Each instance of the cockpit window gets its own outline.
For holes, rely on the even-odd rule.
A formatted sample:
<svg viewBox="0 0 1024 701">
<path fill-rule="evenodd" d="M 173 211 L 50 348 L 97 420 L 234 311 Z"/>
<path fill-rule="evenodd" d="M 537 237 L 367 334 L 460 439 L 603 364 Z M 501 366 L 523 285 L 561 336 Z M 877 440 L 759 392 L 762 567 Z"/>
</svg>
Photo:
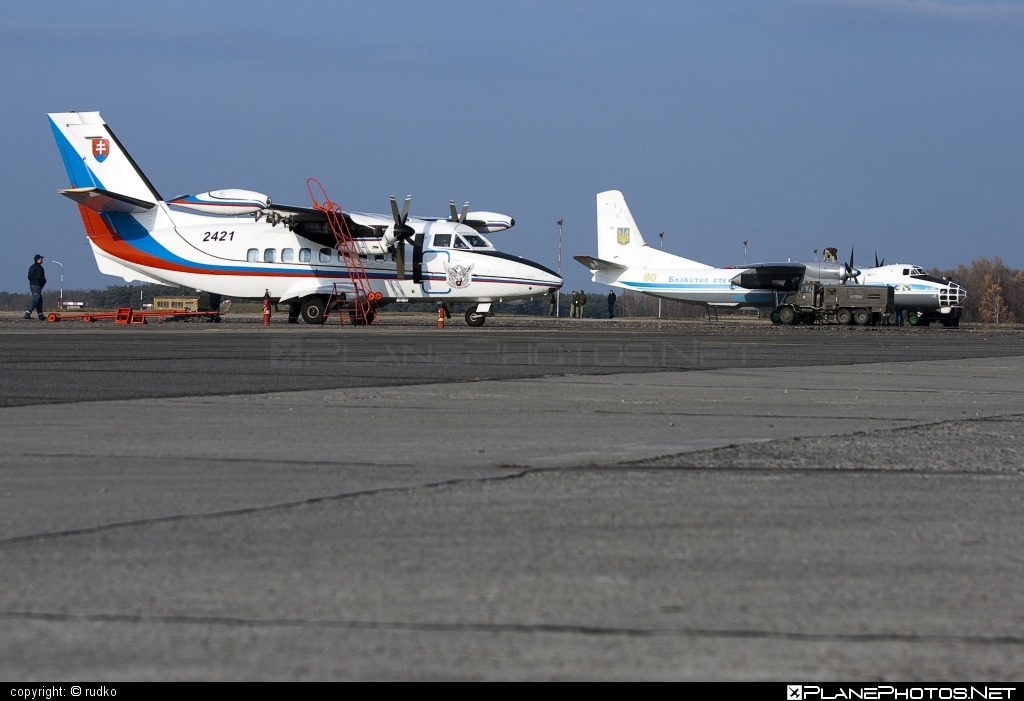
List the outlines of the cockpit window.
<svg viewBox="0 0 1024 701">
<path fill-rule="evenodd" d="M 922 268 L 918 267 L 914 267 L 911 271 L 911 275 L 914 276 L 921 276 L 926 275 L 926 273 Z"/>
<path fill-rule="evenodd" d="M 433 246 L 436 248 L 445 248 L 450 247 L 451 243 L 451 234 L 438 234 L 433 236 Z"/>
<path fill-rule="evenodd" d="M 469 247 L 465 241 L 462 236 L 455 236 L 455 242 L 453 247 L 457 249 L 468 249 Z"/>
<path fill-rule="evenodd" d="M 473 248 L 491 248 L 490 244 L 482 236 L 474 235 L 465 235 L 465 238 Z"/>
</svg>

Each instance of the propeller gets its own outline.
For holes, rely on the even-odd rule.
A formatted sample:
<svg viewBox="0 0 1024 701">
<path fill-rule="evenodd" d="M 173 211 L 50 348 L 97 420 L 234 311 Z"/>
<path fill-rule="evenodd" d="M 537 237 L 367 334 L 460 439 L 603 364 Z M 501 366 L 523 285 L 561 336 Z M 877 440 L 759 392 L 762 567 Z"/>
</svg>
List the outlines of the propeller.
<svg viewBox="0 0 1024 701">
<path fill-rule="evenodd" d="M 884 258 L 880 261 L 877 255 L 877 250 L 875 253 L 875 266 L 876 268 L 881 267 L 885 265 L 885 262 Z"/>
<path fill-rule="evenodd" d="M 848 279 L 852 279 L 856 282 L 860 275 L 860 271 L 854 268 L 854 247 L 851 245 L 851 255 L 849 263 L 844 263 L 844 268 L 843 283 Z"/>
<path fill-rule="evenodd" d="M 464 204 L 460 215 L 458 211 L 454 200 L 450 200 L 449 204 L 450 208 L 450 222 L 465 223 L 467 216 L 470 204 L 467 200 Z"/>
<path fill-rule="evenodd" d="M 397 277 L 400 281 L 405 279 L 404 251 L 404 242 L 411 239 L 415 234 L 415 230 L 407 225 L 408 215 L 412 196 L 408 194 L 400 212 L 396 199 L 393 195 L 389 197 L 394 223 L 391 229 L 392 237 L 386 237 L 391 239 L 388 245 L 393 248 L 396 266 Z"/>
</svg>

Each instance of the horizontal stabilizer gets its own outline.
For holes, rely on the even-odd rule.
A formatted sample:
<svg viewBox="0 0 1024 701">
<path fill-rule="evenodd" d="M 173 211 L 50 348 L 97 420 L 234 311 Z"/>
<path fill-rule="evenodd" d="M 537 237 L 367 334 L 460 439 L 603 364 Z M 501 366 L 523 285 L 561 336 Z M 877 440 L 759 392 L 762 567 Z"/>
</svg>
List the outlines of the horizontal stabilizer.
<svg viewBox="0 0 1024 701">
<path fill-rule="evenodd" d="M 134 214 L 147 211 L 154 207 L 155 203 L 143 201 L 132 197 L 111 192 L 95 187 L 81 187 L 69 189 L 58 190 L 59 193 L 85 207 L 98 212 L 110 213 L 114 212 Z"/>
<path fill-rule="evenodd" d="M 590 269 L 596 271 L 602 270 L 609 271 L 619 271 L 626 270 L 628 266 L 623 265 L 585 255 L 574 256 L 575 261 L 576 260 Z"/>
</svg>

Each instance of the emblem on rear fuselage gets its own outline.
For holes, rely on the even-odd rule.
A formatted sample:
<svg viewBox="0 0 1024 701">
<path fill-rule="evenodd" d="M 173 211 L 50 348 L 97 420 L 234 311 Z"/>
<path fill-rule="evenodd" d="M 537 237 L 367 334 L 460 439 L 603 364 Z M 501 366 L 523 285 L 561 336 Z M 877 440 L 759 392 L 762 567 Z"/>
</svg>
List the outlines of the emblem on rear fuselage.
<svg viewBox="0 0 1024 701">
<path fill-rule="evenodd" d="M 92 154 L 96 161 L 100 163 L 105 161 L 109 153 L 109 140 L 104 138 L 94 138 L 92 141 Z"/>
<path fill-rule="evenodd" d="M 628 245 L 630 238 L 630 228 L 626 227 L 627 228 L 617 228 L 617 242 L 621 245 Z"/>
<path fill-rule="evenodd" d="M 447 274 L 447 278 L 449 286 L 456 289 L 466 289 L 471 283 L 471 272 L 475 265 L 465 266 L 456 265 L 450 266 L 444 262 L 444 268 Z"/>
</svg>

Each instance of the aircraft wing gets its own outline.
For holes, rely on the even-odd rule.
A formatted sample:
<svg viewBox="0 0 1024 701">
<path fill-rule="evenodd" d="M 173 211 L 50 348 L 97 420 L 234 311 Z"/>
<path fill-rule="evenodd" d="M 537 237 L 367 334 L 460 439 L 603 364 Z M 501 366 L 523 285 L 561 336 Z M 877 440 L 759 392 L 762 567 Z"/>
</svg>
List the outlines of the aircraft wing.
<svg viewBox="0 0 1024 701">
<path fill-rule="evenodd" d="M 593 271 L 617 271 L 626 270 L 628 266 L 626 266 L 585 255 L 580 255 L 573 258 Z"/>
<path fill-rule="evenodd" d="M 806 271 L 806 265 L 798 263 L 765 263 L 743 266 L 737 275 L 731 279 L 732 284 L 748 289 L 768 289 L 784 291 L 795 290 L 800 284 Z"/>
</svg>

